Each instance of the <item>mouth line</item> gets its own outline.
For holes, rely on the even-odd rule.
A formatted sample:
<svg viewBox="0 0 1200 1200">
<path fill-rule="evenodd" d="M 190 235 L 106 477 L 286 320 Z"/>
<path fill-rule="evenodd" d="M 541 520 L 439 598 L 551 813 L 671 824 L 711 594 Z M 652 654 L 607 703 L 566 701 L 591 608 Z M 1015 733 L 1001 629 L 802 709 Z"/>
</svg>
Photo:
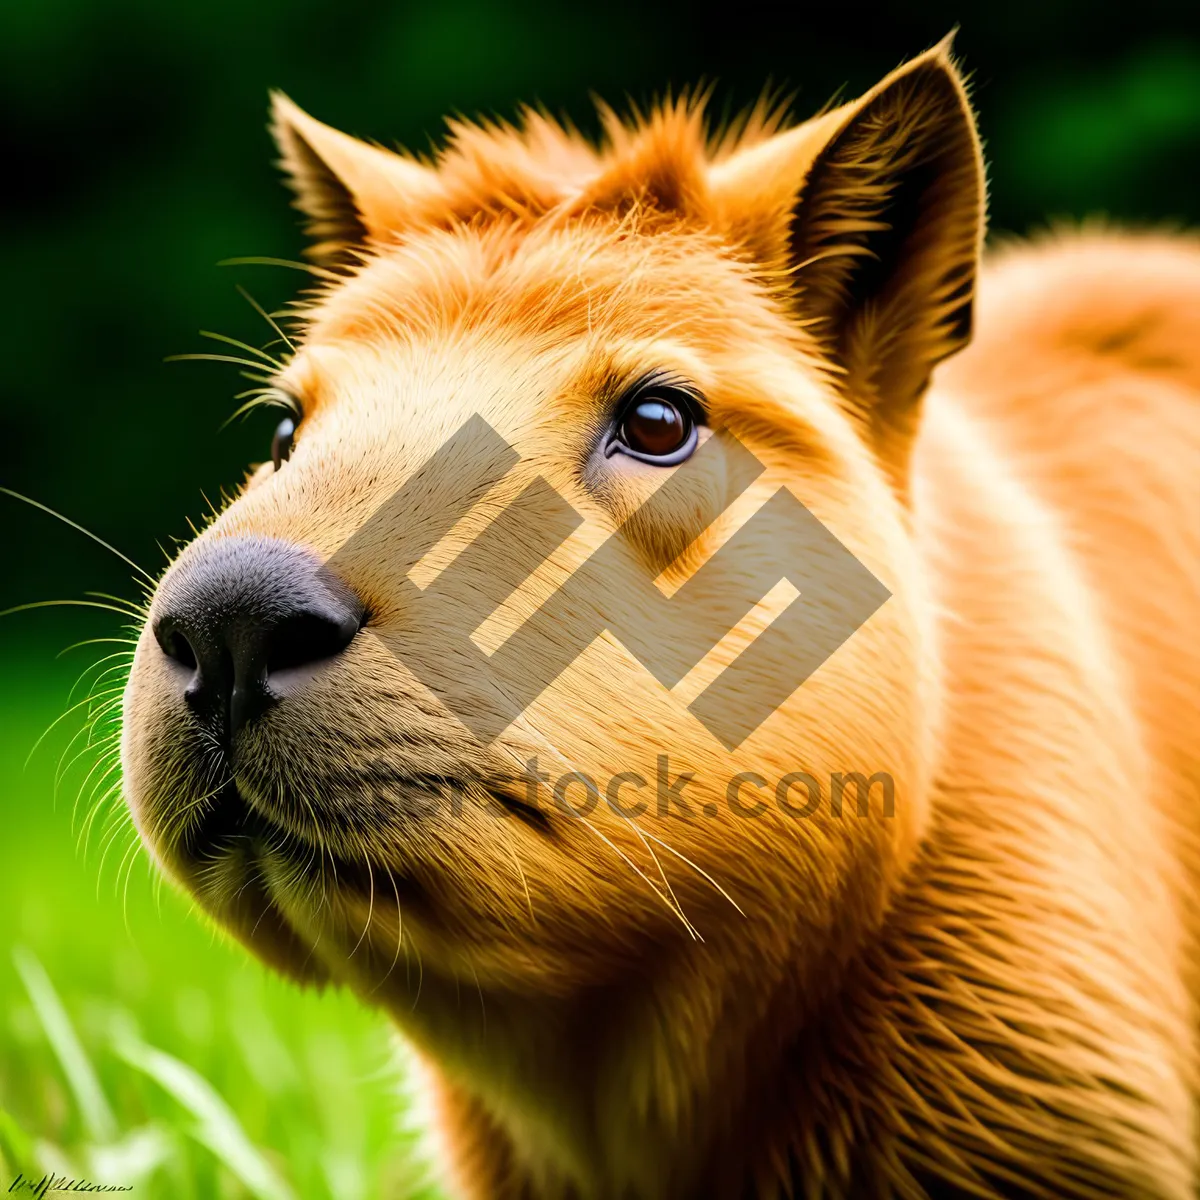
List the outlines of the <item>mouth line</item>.
<svg viewBox="0 0 1200 1200">
<path fill-rule="evenodd" d="M 190 864 L 199 864 L 223 857 L 241 844 L 257 843 L 264 849 L 290 863 L 324 871 L 327 861 L 330 873 L 339 883 L 368 887 L 373 864 L 338 856 L 330 848 L 305 839 L 264 815 L 243 797 L 234 780 L 230 779 L 222 788 L 198 825 L 183 838 L 178 849 Z"/>
<path fill-rule="evenodd" d="M 349 858 L 337 853 L 327 842 L 299 834 L 263 813 L 243 796 L 235 780 L 230 778 L 216 795 L 199 823 L 182 838 L 176 849 L 194 867 L 224 857 L 237 848 L 256 843 L 261 849 L 296 866 L 328 873 L 332 880 L 368 891 L 377 875 L 398 874 L 396 868 L 365 856 Z M 513 817 L 541 837 L 553 836 L 552 824 L 548 814 L 505 788 L 496 787 L 485 789 L 494 806 L 492 815 Z"/>
<path fill-rule="evenodd" d="M 526 799 L 502 787 L 492 787 L 487 789 L 489 796 L 504 813 L 517 819 L 536 833 L 545 837 L 553 836 L 553 827 L 548 813 Z"/>
</svg>

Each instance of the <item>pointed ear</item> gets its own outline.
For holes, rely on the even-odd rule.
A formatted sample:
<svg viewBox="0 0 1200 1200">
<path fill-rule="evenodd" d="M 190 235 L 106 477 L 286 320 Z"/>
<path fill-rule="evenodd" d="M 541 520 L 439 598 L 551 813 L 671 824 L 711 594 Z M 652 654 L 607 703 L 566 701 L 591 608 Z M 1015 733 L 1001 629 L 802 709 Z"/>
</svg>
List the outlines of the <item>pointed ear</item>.
<svg viewBox="0 0 1200 1200">
<path fill-rule="evenodd" d="M 408 158 L 354 139 L 312 118 L 279 91 L 271 95 L 271 130 L 280 151 L 280 164 L 296 197 L 295 206 L 308 218 L 306 230 L 316 241 L 306 253 L 320 262 L 337 265 L 356 260 L 355 251 L 433 218 L 442 198 L 438 173 Z"/>
<path fill-rule="evenodd" d="M 973 296 L 983 228 L 985 189 L 979 141 L 962 81 L 950 59 L 948 40 L 894 72 L 859 100 L 738 153 L 712 167 L 710 184 L 719 222 L 769 274 L 790 277 L 797 310 L 835 367 L 847 398 L 861 407 L 890 458 L 903 454 L 917 420 L 920 396 L 935 365 L 965 345 L 971 334 Z"/>
</svg>

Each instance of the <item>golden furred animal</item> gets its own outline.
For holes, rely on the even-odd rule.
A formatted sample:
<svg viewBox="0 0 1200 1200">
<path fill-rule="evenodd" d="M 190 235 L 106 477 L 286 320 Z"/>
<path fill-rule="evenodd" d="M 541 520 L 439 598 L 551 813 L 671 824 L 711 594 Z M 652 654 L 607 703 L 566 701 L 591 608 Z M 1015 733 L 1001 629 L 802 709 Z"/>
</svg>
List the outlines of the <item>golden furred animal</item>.
<svg viewBox="0 0 1200 1200">
<path fill-rule="evenodd" d="M 154 597 L 125 698 L 123 760 L 129 804 L 159 863 L 256 954 L 296 979 L 344 983 L 392 1016 L 414 1051 L 450 1190 L 473 1200 L 671 1200 L 786 1197 L 1193 1197 L 1200 1182 L 1196 1125 L 1200 761 L 1200 241 L 1180 235 L 1084 229 L 981 257 L 985 191 L 979 142 L 961 78 L 944 43 L 900 68 L 863 97 L 791 128 L 765 107 L 715 138 L 688 97 L 624 123 L 605 109 L 600 147 L 534 110 L 517 126 L 455 123 L 436 161 L 424 162 L 334 132 L 277 95 L 272 119 L 284 166 L 314 239 L 316 289 L 296 310 L 295 346 L 266 397 L 289 405 L 270 461 L 170 566 Z M 878 592 L 856 628 L 845 628 L 842 557 Z M 468 428 L 487 436 L 439 459 Z"/>
</svg>

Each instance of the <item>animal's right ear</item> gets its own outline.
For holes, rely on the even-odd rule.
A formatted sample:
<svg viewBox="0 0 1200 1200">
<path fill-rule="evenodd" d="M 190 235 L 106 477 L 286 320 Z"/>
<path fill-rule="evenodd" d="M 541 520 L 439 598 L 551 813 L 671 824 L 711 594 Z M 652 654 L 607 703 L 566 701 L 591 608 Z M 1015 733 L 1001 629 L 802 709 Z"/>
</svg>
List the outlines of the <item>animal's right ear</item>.
<svg viewBox="0 0 1200 1200">
<path fill-rule="evenodd" d="M 370 243 L 390 240 L 414 225 L 430 221 L 442 203 L 442 189 L 436 172 L 416 161 L 350 137 L 312 118 L 279 91 L 271 96 L 271 130 L 280 151 L 280 163 L 296 196 L 295 205 L 307 218 L 307 231 L 315 241 L 306 253 L 325 265 L 342 265 L 354 261 Z"/>
</svg>

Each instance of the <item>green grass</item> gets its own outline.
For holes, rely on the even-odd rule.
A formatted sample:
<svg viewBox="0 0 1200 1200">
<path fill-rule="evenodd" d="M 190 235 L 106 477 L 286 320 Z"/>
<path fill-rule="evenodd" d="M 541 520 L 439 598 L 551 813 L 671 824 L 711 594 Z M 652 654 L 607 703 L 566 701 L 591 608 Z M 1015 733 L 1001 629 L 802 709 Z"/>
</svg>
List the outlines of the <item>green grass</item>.
<svg viewBox="0 0 1200 1200">
<path fill-rule="evenodd" d="M 48 1171 L 132 1188 L 134 1197 L 213 1198 L 254 1197 L 263 1200 L 433 1200 L 403 1098 L 401 1052 L 385 1020 L 343 993 L 304 991 L 274 976 L 220 934 L 171 887 L 157 887 L 147 859 L 139 852 L 126 877 L 119 867 L 130 836 L 121 833 L 102 864 L 102 825 L 96 824 L 85 851 L 77 846 L 82 809 L 72 821 L 72 801 L 95 756 L 85 754 L 54 797 L 55 766 L 77 724 L 67 719 L 23 765 L 39 734 L 63 709 L 80 661 L 56 660 L 52 651 L 26 647 L 17 659 L 6 658 L 0 706 L 0 1185 L 6 1189 L 17 1171 L 37 1177 Z"/>
</svg>

